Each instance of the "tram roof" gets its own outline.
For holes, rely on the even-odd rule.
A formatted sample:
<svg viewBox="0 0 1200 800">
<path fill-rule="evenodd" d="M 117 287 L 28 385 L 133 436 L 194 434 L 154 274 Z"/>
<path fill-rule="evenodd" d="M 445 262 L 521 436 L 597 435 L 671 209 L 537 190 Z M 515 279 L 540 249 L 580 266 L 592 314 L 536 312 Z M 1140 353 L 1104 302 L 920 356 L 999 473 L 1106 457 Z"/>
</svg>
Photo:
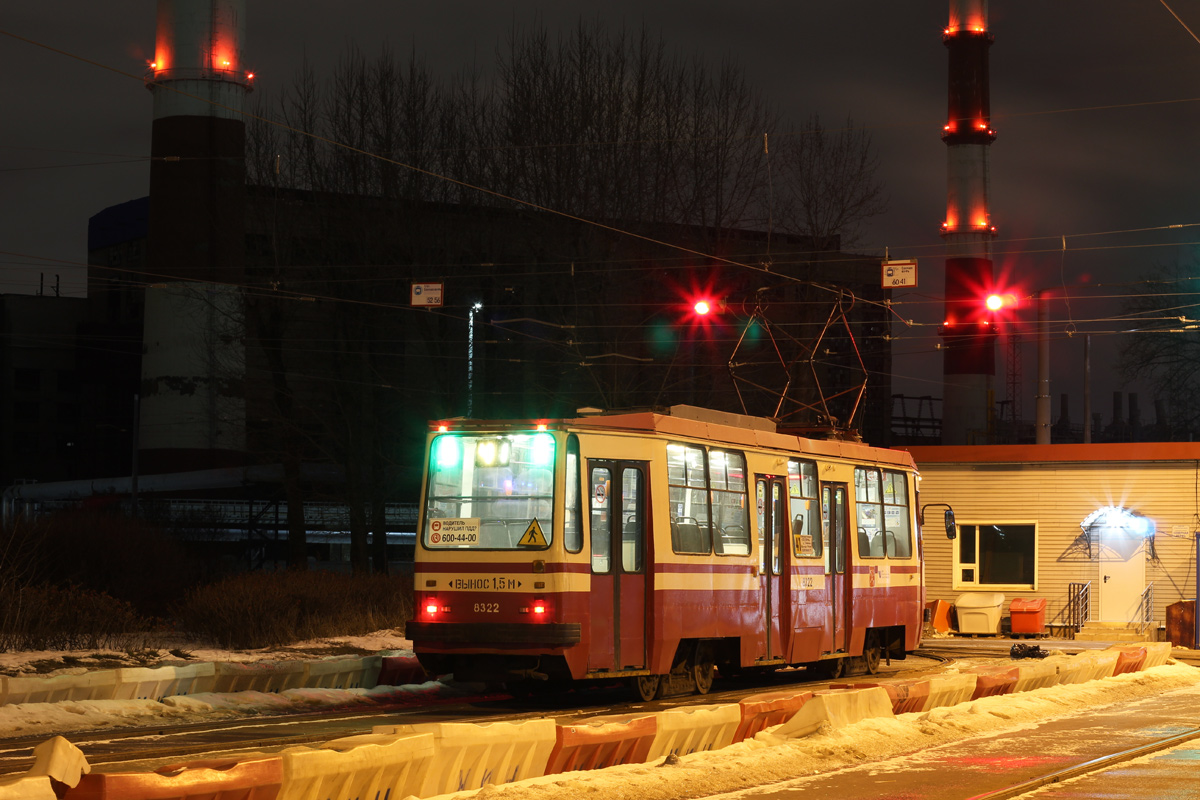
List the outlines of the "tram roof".
<svg viewBox="0 0 1200 800">
<path fill-rule="evenodd" d="M 774 420 L 689 406 L 676 405 L 666 409 L 592 415 L 564 421 L 568 426 L 604 430 L 641 431 L 665 435 L 682 436 L 721 443 L 783 450 L 812 455 L 868 461 L 915 468 L 915 462 L 909 452 L 875 447 L 860 442 L 832 439 L 811 438 L 780 430 Z"/>
</svg>

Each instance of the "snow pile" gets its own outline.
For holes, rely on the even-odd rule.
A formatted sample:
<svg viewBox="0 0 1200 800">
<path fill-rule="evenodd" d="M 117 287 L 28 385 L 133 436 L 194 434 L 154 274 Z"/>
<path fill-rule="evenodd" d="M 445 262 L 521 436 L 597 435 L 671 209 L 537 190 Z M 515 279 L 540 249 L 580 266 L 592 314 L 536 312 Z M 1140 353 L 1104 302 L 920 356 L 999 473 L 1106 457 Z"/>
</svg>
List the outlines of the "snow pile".
<svg viewBox="0 0 1200 800">
<path fill-rule="evenodd" d="M 87 730 L 101 730 L 154 724 L 157 719 L 179 724 L 305 712 L 317 709 L 377 705 L 411 705 L 453 700 L 463 696 L 478 696 L 483 688 L 476 684 L 456 684 L 431 681 L 425 683 L 397 687 L 381 686 L 370 689 L 291 689 L 277 694 L 251 691 L 224 694 L 208 693 L 164 698 L 162 702 L 150 700 L 106 700 L 16 704 L 0 706 L 0 732 L 6 736 L 31 736 Z"/>
<path fill-rule="evenodd" d="M 748 741 L 715 752 L 697 753 L 648 765 L 629 765 L 598 771 L 557 774 L 505 786 L 486 786 L 478 791 L 456 795 L 501 800 L 548 800 L 585 795 L 591 800 L 674 800 L 738 791 L 876 761 L 967 738 L 1030 727 L 1052 717 L 1063 716 L 1179 690 L 1194 693 L 1200 702 L 1200 670 L 1186 665 L 1172 665 L 1077 685 L 1049 687 L 1018 695 L 997 696 L 927 712 L 869 719 L 841 729 L 825 728 L 803 739 L 783 740 L 767 731 Z"/>
</svg>

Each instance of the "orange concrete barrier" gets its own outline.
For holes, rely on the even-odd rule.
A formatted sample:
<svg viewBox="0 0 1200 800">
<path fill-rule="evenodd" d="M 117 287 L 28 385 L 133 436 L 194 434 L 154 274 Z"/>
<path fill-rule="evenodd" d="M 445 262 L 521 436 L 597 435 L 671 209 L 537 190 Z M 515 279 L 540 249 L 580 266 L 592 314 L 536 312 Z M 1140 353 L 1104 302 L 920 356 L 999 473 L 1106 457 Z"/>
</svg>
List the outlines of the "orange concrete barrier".
<svg viewBox="0 0 1200 800">
<path fill-rule="evenodd" d="M 1014 667 L 983 667 L 978 669 L 970 670 L 970 672 L 976 675 L 976 687 L 970 699 L 974 700 L 991 696 L 1010 694 L 1014 691 L 1019 677 L 1018 669 Z"/>
<path fill-rule="evenodd" d="M 586 719 L 572 725 L 557 725 L 556 739 L 545 770 L 546 774 L 603 768 L 621 764 L 645 763 L 658 731 L 657 718 L 654 714 L 633 717 L 599 717 Z"/>
<path fill-rule="evenodd" d="M 384 656 L 382 660 L 381 668 L 377 678 L 377 685 L 386 686 L 399 686 L 426 682 L 430 678 L 415 657 L 409 656 Z"/>
<path fill-rule="evenodd" d="M 925 607 L 930 610 L 931 623 L 933 627 L 937 632 L 942 633 L 948 632 L 952 627 L 950 616 L 952 606 L 948 601 L 940 600 L 935 600 L 926 603 Z"/>
<path fill-rule="evenodd" d="M 931 685 L 929 680 L 908 680 L 904 681 L 871 683 L 867 682 L 851 684 L 832 684 L 830 688 L 834 689 L 843 688 L 855 688 L 859 689 L 877 687 L 883 688 L 888 694 L 892 704 L 893 714 L 920 712 L 926 711 L 930 699 Z"/>
<path fill-rule="evenodd" d="M 61 800 L 276 800 L 282 782 L 282 759 L 278 756 L 257 754 L 239 759 L 197 761 L 166 766 L 152 772 L 112 773 L 83 775 L 76 786 L 66 790 Z"/>
<path fill-rule="evenodd" d="M 1119 648 L 1116 663 L 1113 674 L 1118 675 L 1141 671 L 1146 660 L 1147 652 L 1145 648 L 1141 647 Z"/>
<path fill-rule="evenodd" d="M 762 730 L 785 722 L 813 697 L 813 691 L 783 691 L 750 695 L 739 702 L 741 709 L 741 720 L 733 738 L 733 744 L 753 737 Z"/>
</svg>

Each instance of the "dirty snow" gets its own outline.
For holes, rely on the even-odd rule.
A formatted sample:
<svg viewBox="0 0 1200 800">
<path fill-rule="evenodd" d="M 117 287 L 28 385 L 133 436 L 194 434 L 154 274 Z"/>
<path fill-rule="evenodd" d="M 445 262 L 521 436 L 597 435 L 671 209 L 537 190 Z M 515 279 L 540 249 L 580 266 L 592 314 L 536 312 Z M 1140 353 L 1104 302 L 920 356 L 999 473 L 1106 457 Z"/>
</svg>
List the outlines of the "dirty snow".
<svg viewBox="0 0 1200 800">
<path fill-rule="evenodd" d="M 104 650 L 59 651 L 26 651 L 0 652 L 0 670 L 8 674 L 60 674 L 73 667 L 102 668 L 95 663 L 118 661 L 124 666 L 157 666 L 161 664 L 173 664 L 213 662 L 233 662 L 284 661 L 330 657 L 335 654 L 356 651 L 362 654 L 412 655 L 412 643 L 395 630 L 384 630 L 360 636 L 349 636 L 298 642 L 285 647 L 248 650 L 227 650 L 214 648 L 188 640 L 161 639 L 162 645 L 148 663 L 146 650 L 135 654 Z M 34 666 L 40 662 L 64 662 L 64 668 L 47 672 Z M 185 652 L 188 657 L 183 659 L 171 654 L 171 650 Z"/>
<path fill-rule="evenodd" d="M 303 712 L 321 708 L 368 706 L 376 702 L 400 703 L 446 699 L 479 692 L 479 686 L 431 681 L 417 685 L 344 690 L 310 688 L 286 690 L 277 694 L 251 691 L 225 694 L 207 693 L 165 698 L 163 702 L 148 700 L 106 700 L 0 705 L 0 738 L 43 735 L 150 725 L 157 720 L 175 723 L 218 721 L 256 716 Z M 180 646 L 190 657 L 185 662 L 164 651 L 152 666 L 164 663 L 243 662 L 313 660 L 328 657 L 347 658 L 346 651 L 355 649 L 363 654 L 412 655 L 412 644 L 398 633 L 388 630 L 360 636 L 299 642 L 287 647 L 252 650 L 223 650 L 186 645 Z M 30 651 L 0 653 L 0 666 L 17 674 L 36 675 L 35 663 L 49 661 L 86 665 L 95 651 Z M 74 666 L 43 673 L 49 675 L 87 672 L 86 666 Z M 129 666 L 143 666 L 144 661 L 127 657 Z M 112 658 L 121 658 L 123 654 L 111 653 Z"/>
</svg>

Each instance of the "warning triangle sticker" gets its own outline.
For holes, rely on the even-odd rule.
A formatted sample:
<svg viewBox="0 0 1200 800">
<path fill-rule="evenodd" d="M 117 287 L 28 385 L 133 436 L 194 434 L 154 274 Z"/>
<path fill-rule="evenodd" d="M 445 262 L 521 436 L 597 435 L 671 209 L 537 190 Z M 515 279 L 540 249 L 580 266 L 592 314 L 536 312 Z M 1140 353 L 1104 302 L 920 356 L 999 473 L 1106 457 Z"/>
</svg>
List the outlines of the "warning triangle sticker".
<svg viewBox="0 0 1200 800">
<path fill-rule="evenodd" d="M 518 543 L 518 546 L 529 547 L 546 547 L 548 544 L 540 525 L 535 517 L 529 525 Z"/>
</svg>

